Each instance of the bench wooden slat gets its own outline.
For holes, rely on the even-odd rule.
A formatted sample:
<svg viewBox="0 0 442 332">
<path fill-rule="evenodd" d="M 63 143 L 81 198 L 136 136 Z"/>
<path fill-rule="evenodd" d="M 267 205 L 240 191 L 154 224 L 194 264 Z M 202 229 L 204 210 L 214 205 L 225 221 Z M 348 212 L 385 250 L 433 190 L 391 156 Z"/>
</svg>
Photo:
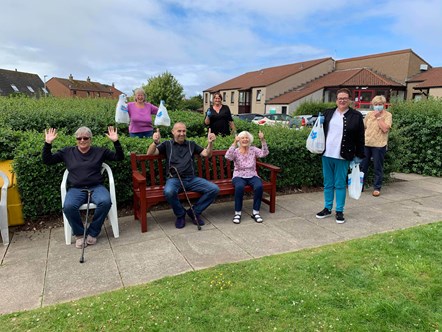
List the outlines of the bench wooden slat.
<svg viewBox="0 0 442 332">
<path fill-rule="evenodd" d="M 164 155 L 148 156 L 149 155 L 131 153 L 132 182 L 133 186 L 133 200 L 134 218 L 140 221 L 142 232 L 147 232 L 147 213 L 153 206 L 166 201 L 163 192 L 166 180 L 165 171 L 165 161 L 166 159 Z M 229 161 L 224 158 L 226 150 L 214 150 L 210 158 L 203 158 L 199 155 L 195 155 L 196 163 L 196 174 L 218 185 L 220 191 L 218 196 L 234 195 L 234 187 L 231 181 L 233 174 L 233 162 Z M 268 194 L 268 199 L 264 194 L 262 201 L 269 206 L 270 213 L 274 213 L 276 209 L 276 186 L 277 174 L 281 171 L 279 167 L 257 160 L 257 171 L 259 175 L 261 170 L 270 171 L 269 180 L 263 180 L 263 189 L 264 193 Z M 195 192 L 187 192 L 189 199 L 199 198 L 201 195 Z M 182 191 L 179 195 L 180 200 L 186 199 L 185 195 Z M 246 192 L 252 192 L 253 188 L 248 185 L 245 189 Z"/>
</svg>

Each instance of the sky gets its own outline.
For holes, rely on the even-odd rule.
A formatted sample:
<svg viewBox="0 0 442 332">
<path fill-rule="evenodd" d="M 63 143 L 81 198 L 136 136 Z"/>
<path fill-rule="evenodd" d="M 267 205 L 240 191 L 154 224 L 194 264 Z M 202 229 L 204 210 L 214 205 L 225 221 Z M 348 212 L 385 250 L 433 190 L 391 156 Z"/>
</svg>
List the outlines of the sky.
<svg viewBox="0 0 442 332">
<path fill-rule="evenodd" d="M 55 77 L 67 78 L 71 74 L 78 80 L 90 79 L 105 84 L 115 84 L 116 88 L 130 95 L 137 88 L 167 71 L 173 75 L 183 87 L 187 98 L 201 94 L 204 90 L 245 73 L 270 67 L 329 57 L 336 60 L 399 50 L 410 49 L 434 67 L 442 67 L 442 0 L 361 0 L 357 1 L 339 0 L 216 0 L 42 0 L 38 1 L 20 0 L 1 0 L 0 68 L 37 74 L 43 81 Z"/>
</svg>

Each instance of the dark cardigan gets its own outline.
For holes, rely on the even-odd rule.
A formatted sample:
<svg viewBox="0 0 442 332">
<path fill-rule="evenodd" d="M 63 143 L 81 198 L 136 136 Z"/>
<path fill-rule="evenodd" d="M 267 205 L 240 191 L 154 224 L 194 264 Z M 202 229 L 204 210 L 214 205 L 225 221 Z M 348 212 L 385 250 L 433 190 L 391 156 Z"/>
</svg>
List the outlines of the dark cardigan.
<svg viewBox="0 0 442 332">
<path fill-rule="evenodd" d="M 344 115 L 343 122 L 344 120 L 343 134 L 341 142 L 341 149 L 340 153 L 341 157 L 349 161 L 353 160 L 354 156 L 356 156 L 362 159 L 366 156 L 364 154 L 365 136 L 365 132 L 362 113 L 351 108 L 350 107 Z M 324 128 L 325 138 L 327 141 L 327 135 L 330 121 L 333 115 L 336 110 L 336 108 L 325 110 L 324 115 Z"/>
</svg>

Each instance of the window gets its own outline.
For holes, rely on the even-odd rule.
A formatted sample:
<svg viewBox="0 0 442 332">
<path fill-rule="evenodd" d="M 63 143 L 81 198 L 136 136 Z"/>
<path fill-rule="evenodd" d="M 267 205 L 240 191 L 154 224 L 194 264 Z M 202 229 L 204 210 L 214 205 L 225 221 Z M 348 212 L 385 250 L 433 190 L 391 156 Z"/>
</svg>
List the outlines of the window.
<svg viewBox="0 0 442 332">
<path fill-rule="evenodd" d="M 10 85 L 15 92 L 19 92 L 19 89 L 13 84 Z"/>
<path fill-rule="evenodd" d="M 422 100 L 422 94 L 418 93 L 413 93 L 413 98 L 411 98 L 415 101 L 419 101 Z"/>
<path fill-rule="evenodd" d="M 209 93 L 205 93 L 205 103 L 208 103 L 208 99 Z"/>
<path fill-rule="evenodd" d="M 262 90 L 257 90 L 256 101 L 261 101 L 262 94 Z"/>
<path fill-rule="evenodd" d="M 226 92 L 223 92 L 223 102 L 227 101 L 226 100 Z"/>
<path fill-rule="evenodd" d="M 231 95 L 231 99 L 230 97 L 231 100 L 230 101 L 232 105 L 234 102 L 235 94 L 232 90 Z"/>
<path fill-rule="evenodd" d="M 27 88 L 30 92 L 35 93 L 35 92 L 31 86 L 27 86 Z"/>
</svg>

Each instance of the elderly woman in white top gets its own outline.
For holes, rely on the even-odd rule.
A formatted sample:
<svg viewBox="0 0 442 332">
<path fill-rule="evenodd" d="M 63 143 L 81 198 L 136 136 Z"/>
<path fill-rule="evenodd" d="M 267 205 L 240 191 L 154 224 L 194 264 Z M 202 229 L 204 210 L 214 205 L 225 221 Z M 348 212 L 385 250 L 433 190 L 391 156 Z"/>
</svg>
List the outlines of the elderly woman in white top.
<svg viewBox="0 0 442 332">
<path fill-rule="evenodd" d="M 260 130 L 258 136 L 261 142 L 261 149 L 251 145 L 253 141 L 253 135 L 246 131 L 242 131 L 239 135 L 236 136 L 234 141 L 226 153 L 225 158 L 234 162 L 234 169 L 232 181 L 235 188 L 235 214 L 232 222 L 238 224 L 241 222 L 241 214 L 243 203 L 244 189 L 246 185 L 252 186 L 254 192 L 252 218 L 259 223 L 263 222 L 263 218 L 259 214 L 263 192 L 262 181 L 258 175 L 256 169 L 256 158 L 261 158 L 267 156 L 269 152 L 267 144 L 264 138 L 264 135 Z"/>
</svg>

